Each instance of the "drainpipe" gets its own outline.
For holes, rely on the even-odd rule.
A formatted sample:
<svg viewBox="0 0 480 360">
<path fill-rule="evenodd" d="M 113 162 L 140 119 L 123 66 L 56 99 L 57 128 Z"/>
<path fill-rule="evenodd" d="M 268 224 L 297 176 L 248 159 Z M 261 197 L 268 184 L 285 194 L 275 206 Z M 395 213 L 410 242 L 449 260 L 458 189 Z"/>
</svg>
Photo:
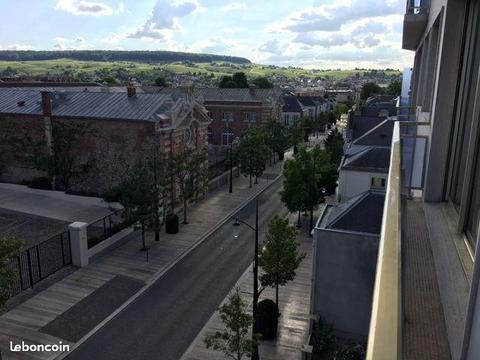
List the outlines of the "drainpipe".
<svg viewBox="0 0 480 360">
<path fill-rule="evenodd" d="M 46 143 L 47 153 L 51 160 L 53 159 L 54 153 L 53 149 L 52 118 L 51 120 L 52 112 L 51 93 L 48 91 L 41 91 L 41 102 L 43 118 Z M 51 174 L 52 187 L 55 189 L 56 181 L 55 177 L 54 164 L 51 164 L 52 168 L 47 170 L 52 173 Z"/>
</svg>

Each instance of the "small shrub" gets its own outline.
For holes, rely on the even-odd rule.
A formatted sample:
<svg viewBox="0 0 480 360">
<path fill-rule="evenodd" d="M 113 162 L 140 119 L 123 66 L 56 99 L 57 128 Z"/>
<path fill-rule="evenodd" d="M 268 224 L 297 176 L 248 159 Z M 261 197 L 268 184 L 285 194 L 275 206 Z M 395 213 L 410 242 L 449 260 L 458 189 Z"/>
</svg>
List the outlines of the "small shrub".
<svg viewBox="0 0 480 360">
<path fill-rule="evenodd" d="M 275 339 L 277 334 L 278 320 L 278 310 L 277 306 L 274 301 L 269 299 L 265 299 L 258 303 L 257 314 L 257 330 L 262 336 L 262 340 L 270 340 Z"/>
<path fill-rule="evenodd" d="M 326 323 L 321 318 L 315 323 L 315 327 L 311 339 L 311 345 L 313 346 L 313 350 L 312 354 L 314 359 L 317 359 L 319 355 L 323 354 L 329 350 L 333 342 L 333 330 L 332 326 Z"/>
<path fill-rule="evenodd" d="M 351 347 L 337 352 L 334 357 L 334 360 L 361 360 L 365 359 L 365 355 L 366 356 L 364 347 L 360 345 L 356 345 Z"/>
<path fill-rule="evenodd" d="M 50 180 L 46 177 L 39 177 L 32 179 L 32 180 L 29 186 L 29 187 L 34 189 L 51 190 L 52 190 L 52 185 Z"/>
<path fill-rule="evenodd" d="M 106 191 L 102 194 L 103 200 L 109 203 L 114 202 L 119 202 L 121 198 L 121 190 L 119 187 L 115 187 Z"/>
<path fill-rule="evenodd" d="M 166 231 L 166 233 L 173 234 L 174 234 L 178 233 L 179 229 L 179 219 L 178 215 L 174 214 L 168 214 L 166 217 L 165 227 Z"/>
</svg>

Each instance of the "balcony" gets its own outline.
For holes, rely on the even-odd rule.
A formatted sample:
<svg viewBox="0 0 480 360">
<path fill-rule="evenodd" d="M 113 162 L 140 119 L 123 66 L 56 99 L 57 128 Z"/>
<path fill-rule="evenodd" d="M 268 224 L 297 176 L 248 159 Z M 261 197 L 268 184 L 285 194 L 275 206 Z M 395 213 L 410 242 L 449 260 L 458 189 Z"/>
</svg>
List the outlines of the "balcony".
<svg viewBox="0 0 480 360">
<path fill-rule="evenodd" d="M 432 359 L 450 359 L 450 352 L 442 305 L 437 280 L 434 261 L 422 202 L 416 196 L 421 195 L 423 185 L 424 157 L 427 146 L 427 138 L 420 135 L 430 125 L 416 122 L 399 122 L 395 123 L 391 152 L 391 161 L 383 217 L 378 257 L 367 353 L 367 360 Z"/>
<path fill-rule="evenodd" d="M 416 5 L 416 0 L 408 0 L 406 12 L 404 16 L 402 48 L 408 50 L 416 50 L 420 41 L 426 25 L 428 20 L 428 16 L 429 8 L 426 1 L 421 1 L 419 5 Z"/>
</svg>

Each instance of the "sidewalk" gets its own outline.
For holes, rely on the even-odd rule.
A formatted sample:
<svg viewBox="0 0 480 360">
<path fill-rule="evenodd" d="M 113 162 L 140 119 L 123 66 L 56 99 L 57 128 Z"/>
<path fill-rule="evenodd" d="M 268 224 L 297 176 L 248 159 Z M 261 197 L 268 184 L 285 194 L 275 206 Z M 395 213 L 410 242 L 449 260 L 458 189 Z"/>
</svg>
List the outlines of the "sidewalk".
<svg viewBox="0 0 480 360">
<path fill-rule="evenodd" d="M 259 349 L 260 360 L 302 360 L 301 347 L 308 341 L 310 317 L 310 294 L 312 270 L 312 238 L 308 234 L 308 218 L 302 217 L 302 227 L 299 231 L 298 240 L 301 244 L 301 251 L 307 255 L 297 270 L 295 279 L 279 289 L 279 306 L 281 315 L 279 319 L 277 339 L 273 341 L 261 341 Z M 221 352 L 207 349 L 204 342 L 205 336 L 216 331 L 222 331 L 223 327 L 218 312 L 215 312 L 209 321 L 183 356 L 181 360 L 225 360 L 225 355 Z M 243 300 L 250 304 L 249 310 L 251 313 L 251 305 L 253 294 L 253 270 L 251 266 L 239 280 L 236 287 L 240 288 Z M 267 288 L 261 294 L 259 300 L 268 299 L 275 300 L 275 289 Z M 289 219 L 292 224 L 296 223 L 296 214 L 290 214 Z M 321 210 L 316 210 L 316 215 Z"/>
<path fill-rule="evenodd" d="M 115 311 L 122 304 L 111 305 L 112 301 L 105 295 L 105 288 L 110 289 L 109 293 L 118 289 L 120 297 L 127 299 L 136 293 L 126 292 L 125 288 L 135 289 L 135 281 L 144 288 L 152 283 L 180 258 L 185 252 L 205 237 L 243 203 L 272 182 L 270 175 L 259 179 L 259 184 L 249 188 L 249 179 L 242 176 L 234 180 L 233 194 L 229 194 L 226 186 L 210 193 L 206 199 L 189 207 L 189 225 L 181 225 L 179 233 L 174 235 L 162 233 L 159 242 L 155 242 L 153 233 L 147 233 L 147 241 L 149 261 L 146 261 L 146 252 L 140 251 L 141 241 L 139 232 L 131 234 L 127 242 L 114 250 L 49 287 L 0 317 L 0 348 L 4 359 L 53 359 L 56 355 L 52 352 L 9 352 L 10 340 L 15 344 L 21 344 L 23 340 L 29 344 L 69 344 L 73 345 L 94 328 L 100 322 L 87 319 L 94 312 L 103 314 L 100 321 Z M 88 327 L 80 334 L 69 332 L 69 326 L 77 322 L 87 323 Z M 281 164 L 267 168 L 265 174 L 280 174 Z M 45 333 L 62 334 L 63 338 Z M 75 338 L 69 342 L 64 338 Z"/>
</svg>

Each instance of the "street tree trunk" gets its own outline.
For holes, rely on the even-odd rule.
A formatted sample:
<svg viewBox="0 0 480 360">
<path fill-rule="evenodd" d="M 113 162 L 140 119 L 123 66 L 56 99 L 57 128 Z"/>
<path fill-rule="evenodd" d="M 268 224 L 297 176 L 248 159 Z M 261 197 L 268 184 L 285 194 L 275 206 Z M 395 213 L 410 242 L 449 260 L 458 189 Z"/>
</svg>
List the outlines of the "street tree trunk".
<svg viewBox="0 0 480 360">
<path fill-rule="evenodd" d="M 147 248 L 146 249 L 145 238 L 145 222 L 146 221 L 142 220 L 141 225 L 142 241 L 142 250 L 146 250 Z"/>
<path fill-rule="evenodd" d="M 298 214 L 297 228 L 300 228 L 301 226 L 301 221 L 300 223 L 301 219 L 301 212 L 299 209 Z"/>
<path fill-rule="evenodd" d="M 313 205 L 310 209 L 310 227 L 309 236 L 312 236 L 311 232 L 313 228 Z"/>
<path fill-rule="evenodd" d="M 184 219 L 182 223 L 184 224 L 188 224 L 187 215 L 187 200 L 185 191 L 185 187 L 184 186 L 182 191 L 183 205 L 183 219 Z"/>
<path fill-rule="evenodd" d="M 249 175 L 249 186 L 251 189 L 252 185 L 252 175 Z"/>
<path fill-rule="evenodd" d="M 277 314 L 280 315 L 279 308 L 279 286 L 277 282 L 276 287 L 276 298 L 275 302 L 277 306 Z"/>
</svg>

